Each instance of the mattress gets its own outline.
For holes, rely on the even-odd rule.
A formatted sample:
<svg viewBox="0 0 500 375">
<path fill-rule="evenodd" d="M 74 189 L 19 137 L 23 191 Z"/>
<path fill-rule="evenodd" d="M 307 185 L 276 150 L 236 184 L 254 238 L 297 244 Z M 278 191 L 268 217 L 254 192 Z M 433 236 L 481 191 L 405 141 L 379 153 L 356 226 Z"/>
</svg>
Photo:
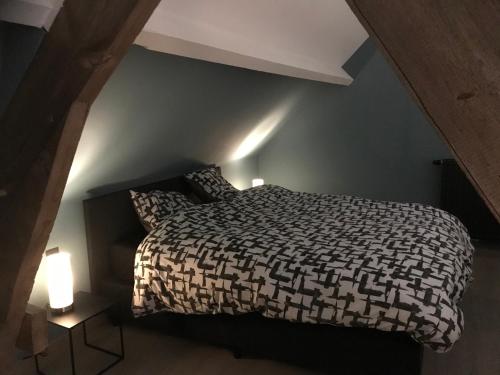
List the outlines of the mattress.
<svg viewBox="0 0 500 375">
<path fill-rule="evenodd" d="M 291 321 L 406 332 L 419 342 L 439 352 L 448 351 L 458 339 L 463 329 L 463 315 L 458 304 L 470 280 L 473 250 L 467 231 L 456 217 L 427 205 L 377 201 L 352 196 L 299 193 L 269 184 L 235 193 L 231 199 L 210 204 L 197 205 L 168 217 L 141 242 L 135 254 L 133 312 L 136 317 L 163 311 L 170 311 L 188 314 L 244 313 L 257 312 L 266 317 Z"/>
</svg>

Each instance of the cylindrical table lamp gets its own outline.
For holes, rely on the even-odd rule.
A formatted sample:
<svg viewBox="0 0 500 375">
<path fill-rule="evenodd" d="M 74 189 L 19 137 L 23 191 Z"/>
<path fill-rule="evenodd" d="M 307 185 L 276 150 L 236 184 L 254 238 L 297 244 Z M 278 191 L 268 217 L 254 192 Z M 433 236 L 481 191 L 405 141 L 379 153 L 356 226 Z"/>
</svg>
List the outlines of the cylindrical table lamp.
<svg viewBox="0 0 500 375">
<path fill-rule="evenodd" d="M 60 252 L 58 248 L 54 248 L 46 251 L 47 271 L 47 279 L 49 299 L 49 305 L 53 314 L 60 314 L 73 310 L 73 277 L 70 259 L 70 254 L 65 252 Z"/>
</svg>

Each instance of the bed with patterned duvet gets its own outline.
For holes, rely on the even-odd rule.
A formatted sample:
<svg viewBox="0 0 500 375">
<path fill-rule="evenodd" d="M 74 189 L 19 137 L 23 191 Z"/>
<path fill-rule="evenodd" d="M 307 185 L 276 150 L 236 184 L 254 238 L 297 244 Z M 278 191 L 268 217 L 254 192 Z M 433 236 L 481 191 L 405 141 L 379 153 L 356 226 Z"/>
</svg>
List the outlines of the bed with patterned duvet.
<svg viewBox="0 0 500 375">
<path fill-rule="evenodd" d="M 343 195 L 331 195 L 294 192 L 278 186 L 266 185 L 230 194 L 228 199 L 208 204 L 191 205 L 167 217 L 149 233 L 139 246 L 136 254 L 134 290 L 132 309 L 136 317 L 164 311 L 192 314 L 242 313 L 257 312 L 266 317 L 299 322 L 370 328 L 386 331 L 404 331 L 419 342 L 439 352 L 448 351 L 459 338 L 463 329 L 464 319 L 458 304 L 471 278 L 473 249 L 467 231 L 458 219 L 446 212 L 426 205 L 378 201 Z"/>
</svg>

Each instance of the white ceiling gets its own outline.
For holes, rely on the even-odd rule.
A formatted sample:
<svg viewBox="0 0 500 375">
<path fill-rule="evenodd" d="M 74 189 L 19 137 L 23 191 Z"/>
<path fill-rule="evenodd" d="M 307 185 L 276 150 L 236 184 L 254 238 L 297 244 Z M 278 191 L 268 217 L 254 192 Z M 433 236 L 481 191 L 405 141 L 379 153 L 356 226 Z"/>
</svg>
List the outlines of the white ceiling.
<svg viewBox="0 0 500 375">
<path fill-rule="evenodd" d="M 368 36 L 344 0 L 173 0 L 163 0 L 153 14 L 136 42 L 150 49 L 281 74 L 341 84 L 348 84 L 353 80 L 341 67 Z"/>
<path fill-rule="evenodd" d="M 368 36 L 344 0 L 162 0 L 136 41 L 140 45 L 153 50 L 278 74 L 339 84 L 348 85 L 353 80 L 341 67 Z M 0 19 L 48 29 L 63 0 L 0 0 Z"/>
<path fill-rule="evenodd" d="M 60 8 L 64 0 L 0 0 L 0 21 L 4 21 L 42 28 L 48 29 L 52 23 Z"/>
</svg>

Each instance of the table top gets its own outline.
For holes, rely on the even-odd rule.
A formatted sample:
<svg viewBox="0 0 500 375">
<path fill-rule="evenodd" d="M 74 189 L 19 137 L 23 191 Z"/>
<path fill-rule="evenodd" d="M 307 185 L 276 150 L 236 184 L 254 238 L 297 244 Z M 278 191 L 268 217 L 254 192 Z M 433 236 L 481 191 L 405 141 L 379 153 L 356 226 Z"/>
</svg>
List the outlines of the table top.
<svg viewBox="0 0 500 375">
<path fill-rule="evenodd" d="M 51 323 L 67 329 L 70 329 L 107 310 L 114 304 L 109 300 L 103 297 L 97 296 L 90 293 L 80 291 L 75 294 L 74 299 L 74 306 L 73 310 L 59 315 L 53 314 L 48 307 L 47 312 L 47 320 Z"/>
</svg>

